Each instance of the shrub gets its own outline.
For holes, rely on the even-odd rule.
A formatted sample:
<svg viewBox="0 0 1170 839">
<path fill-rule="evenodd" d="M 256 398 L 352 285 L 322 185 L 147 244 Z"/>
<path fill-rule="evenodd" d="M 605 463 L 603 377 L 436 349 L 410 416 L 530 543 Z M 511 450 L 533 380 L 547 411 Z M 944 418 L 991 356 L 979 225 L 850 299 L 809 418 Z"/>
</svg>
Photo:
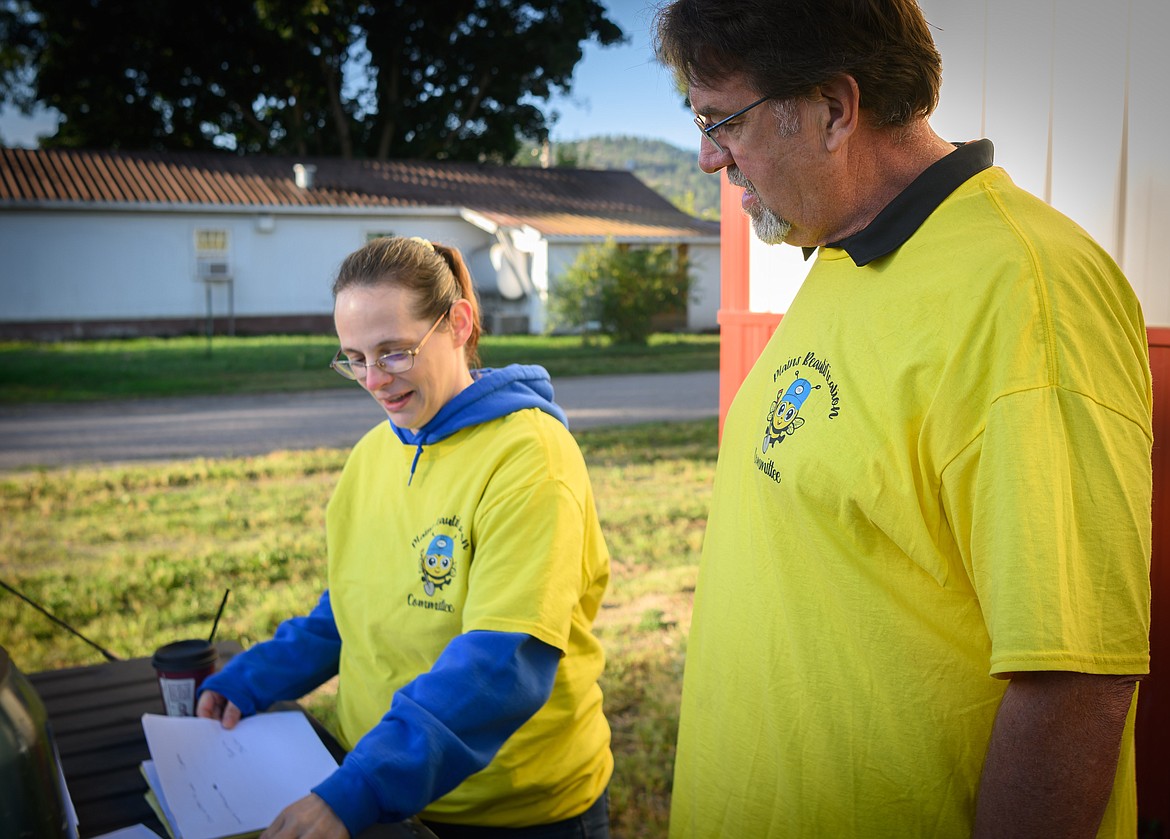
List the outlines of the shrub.
<svg viewBox="0 0 1170 839">
<path fill-rule="evenodd" d="M 610 241 L 582 249 L 574 263 L 557 279 L 550 302 L 551 325 L 555 329 L 575 329 L 587 332 L 593 327 L 618 343 L 644 345 L 652 331 L 652 320 L 655 315 L 684 309 L 693 292 L 694 282 L 686 256 L 665 245 L 648 248 L 633 248 Z"/>
</svg>

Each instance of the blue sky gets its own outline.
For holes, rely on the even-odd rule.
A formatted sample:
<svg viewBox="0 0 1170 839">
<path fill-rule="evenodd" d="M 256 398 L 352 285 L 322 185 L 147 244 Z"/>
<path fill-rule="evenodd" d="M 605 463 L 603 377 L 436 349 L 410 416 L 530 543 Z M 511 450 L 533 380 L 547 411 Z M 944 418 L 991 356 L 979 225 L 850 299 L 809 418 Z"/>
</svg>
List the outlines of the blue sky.
<svg viewBox="0 0 1170 839">
<path fill-rule="evenodd" d="M 650 34 L 655 0 L 603 0 L 610 17 L 626 32 L 628 43 L 603 49 L 591 41 L 584 46 L 584 58 L 576 67 L 572 94 L 553 98 L 547 108 L 558 116 L 552 130 L 553 141 L 569 141 L 597 135 L 625 135 L 664 140 L 689 150 L 697 149 L 699 134 L 673 85 L 670 75 L 653 59 Z M 0 135 L 8 145 L 33 146 L 38 133 L 50 133 L 56 124 L 51 115 L 26 118 L 5 109 L 0 114 Z"/>
<path fill-rule="evenodd" d="M 628 44 L 603 49 L 594 43 L 585 44 L 583 60 L 576 69 L 572 94 L 566 98 L 555 98 L 550 106 L 560 114 L 552 132 L 553 140 L 568 141 L 598 135 L 630 135 L 664 140 L 697 153 L 700 135 L 693 123 L 693 115 L 685 108 L 669 73 L 655 61 L 651 45 L 654 0 L 608 0 L 609 16 L 626 32 Z"/>
</svg>

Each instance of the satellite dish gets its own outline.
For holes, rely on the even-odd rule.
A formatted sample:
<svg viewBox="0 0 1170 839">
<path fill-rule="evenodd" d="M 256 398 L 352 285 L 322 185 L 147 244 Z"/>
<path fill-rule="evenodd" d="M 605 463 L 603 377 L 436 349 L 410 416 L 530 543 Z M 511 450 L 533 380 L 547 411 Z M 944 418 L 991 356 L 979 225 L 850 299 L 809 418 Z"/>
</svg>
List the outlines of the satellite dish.
<svg viewBox="0 0 1170 839">
<path fill-rule="evenodd" d="M 498 242 L 490 247 L 490 260 L 496 276 L 497 291 L 504 299 L 515 300 L 525 297 L 524 283 L 515 261 L 518 257 L 523 260 L 522 256 L 513 251 L 510 259 L 506 248 Z"/>
</svg>

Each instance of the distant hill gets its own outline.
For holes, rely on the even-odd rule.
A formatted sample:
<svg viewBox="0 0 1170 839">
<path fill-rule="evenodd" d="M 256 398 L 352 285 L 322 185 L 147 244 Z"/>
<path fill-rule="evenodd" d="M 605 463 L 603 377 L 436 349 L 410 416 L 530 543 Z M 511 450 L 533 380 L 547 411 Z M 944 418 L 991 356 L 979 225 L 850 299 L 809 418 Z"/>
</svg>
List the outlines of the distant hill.
<svg viewBox="0 0 1170 839">
<path fill-rule="evenodd" d="M 686 151 L 666 142 L 627 136 L 601 136 L 565 143 L 553 143 L 550 149 L 551 164 L 555 166 L 572 166 L 585 168 L 629 170 L 650 187 L 685 212 L 702 218 L 715 220 L 719 219 L 719 176 L 703 173 L 696 165 L 697 147 Z M 515 163 L 519 165 L 539 165 L 540 149 L 527 145 L 517 156 Z"/>
</svg>

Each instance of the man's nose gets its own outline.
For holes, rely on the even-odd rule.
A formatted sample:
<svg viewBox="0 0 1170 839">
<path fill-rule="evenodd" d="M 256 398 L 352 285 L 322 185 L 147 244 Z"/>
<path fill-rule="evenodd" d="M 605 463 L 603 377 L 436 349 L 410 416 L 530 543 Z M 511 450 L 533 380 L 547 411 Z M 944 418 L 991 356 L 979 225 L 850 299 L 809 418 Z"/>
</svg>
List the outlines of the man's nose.
<svg viewBox="0 0 1170 839">
<path fill-rule="evenodd" d="M 701 142 L 698 157 L 698 166 L 704 172 L 711 174 L 725 168 L 733 163 L 734 159 L 728 151 L 716 148 L 714 144 L 703 138 Z"/>
</svg>

